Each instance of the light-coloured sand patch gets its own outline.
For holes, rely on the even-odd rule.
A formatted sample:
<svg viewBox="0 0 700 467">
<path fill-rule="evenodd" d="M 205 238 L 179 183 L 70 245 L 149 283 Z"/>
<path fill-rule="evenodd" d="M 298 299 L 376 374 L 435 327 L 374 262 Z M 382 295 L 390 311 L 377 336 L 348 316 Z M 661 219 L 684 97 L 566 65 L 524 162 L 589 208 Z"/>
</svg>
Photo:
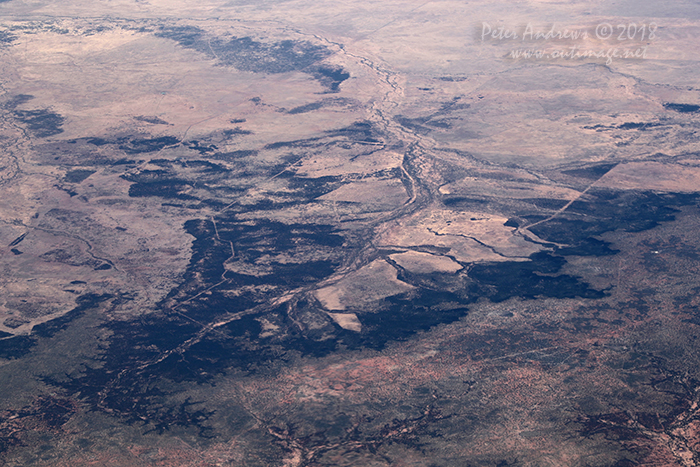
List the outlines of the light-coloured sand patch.
<svg viewBox="0 0 700 467">
<path fill-rule="evenodd" d="M 402 267 L 412 272 L 420 274 L 425 274 L 433 272 L 453 273 L 463 268 L 460 264 L 445 256 L 438 256 L 426 253 L 412 251 L 408 251 L 404 253 L 393 254 L 388 256 Z"/>
<path fill-rule="evenodd" d="M 378 236 L 378 245 L 387 246 L 413 246 L 430 245 L 449 249 L 449 255 L 461 262 L 500 261 L 524 260 L 530 255 L 543 249 L 538 245 L 527 241 L 515 233 L 516 229 L 504 225 L 507 219 L 496 215 L 472 212 L 458 212 L 437 209 L 421 212 L 411 218 L 399 222 Z"/>
<path fill-rule="evenodd" d="M 415 288 L 397 279 L 397 270 L 384 260 L 376 260 L 371 263 L 345 277 L 334 285 L 316 290 L 316 296 L 325 308 L 331 310 L 344 310 L 348 308 L 358 308 L 377 300 L 409 291 Z"/>
<path fill-rule="evenodd" d="M 510 257 L 526 257 L 541 250 L 540 246 L 527 241 L 522 237 L 515 234 L 516 228 L 504 226 L 508 219 L 497 215 L 472 212 L 463 212 L 444 211 L 435 213 L 435 221 L 429 228 L 438 235 L 466 236 L 474 239 L 482 244 L 489 246 L 498 253 Z"/>
<path fill-rule="evenodd" d="M 362 326 L 360 321 L 355 313 L 327 313 L 338 325 L 344 329 L 353 331 L 360 332 Z"/>
<path fill-rule="evenodd" d="M 351 174 L 372 173 L 383 170 L 399 167 L 404 156 L 394 151 L 384 151 L 370 152 L 374 149 L 373 145 L 355 143 L 349 155 L 356 154 L 348 159 L 348 149 L 338 150 L 334 148 L 324 148 L 324 152 L 304 159 L 301 163 L 296 173 L 302 176 L 311 177 L 334 176 Z"/>
<path fill-rule="evenodd" d="M 322 200 L 351 202 L 382 206 L 399 206 L 405 202 L 408 198 L 406 191 L 400 180 L 394 179 L 388 180 L 371 180 L 354 182 L 344 185 L 337 189 L 318 198 Z"/>
<path fill-rule="evenodd" d="M 259 336 L 261 338 L 269 337 L 275 335 L 277 330 L 279 330 L 279 326 L 272 323 L 268 320 L 264 318 L 261 318 L 257 320 L 261 324 L 262 331 Z"/>
<path fill-rule="evenodd" d="M 473 239 L 452 235 L 438 236 L 431 232 L 427 226 L 419 226 L 410 226 L 393 229 L 380 237 L 378 242 L 378 246 L 402 246 L 406 247 L 413 246 L 431 246 L 449 249 L 449 255 L 455 257 L 458 261 L 463 262 L 500 261 L 508 261 L 513 260 L 495 253 L 487 247 L 481 245 Z"/>
<path fill-rule="evenodd" d="M 343 310 L 346 308 L 342 302 L 341 304 L 341 299 L 343 291 L 342 288 L 334 286 L 322 288 L 316 291 L 316 297 L 326 309 L 333 310 Z"/>
<path fill-rule="evenodd" d="M 468 177 L 458 181 L 442 186 L 439 191 L 443 194 L 464 195 L 468 195 L 484 197 L 492 197 L 522 199 L 543 198 L 552 199 L 569 200 L 574 199 L 580 195 L 578 191 L 563 187 L 533 183 L 512 182 L 492 179 L 485 179 L 474 177 Z"/>
<path fill-rule="evenodd" d="M 700 167 L 692 167 L 654 162 L 633 162 L 616 166 L 606 174 L 597 182 L 595 186 L 619 189 L 638 189 L 677 192 L 700 192 Z"/>
</svg>

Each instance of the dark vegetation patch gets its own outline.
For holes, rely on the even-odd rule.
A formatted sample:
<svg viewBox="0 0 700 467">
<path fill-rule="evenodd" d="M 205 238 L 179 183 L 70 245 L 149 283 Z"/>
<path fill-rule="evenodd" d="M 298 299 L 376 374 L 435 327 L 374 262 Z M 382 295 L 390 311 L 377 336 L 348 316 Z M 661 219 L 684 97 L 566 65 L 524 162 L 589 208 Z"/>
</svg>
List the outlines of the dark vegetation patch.
<svg viewBox="0 0 700 467">
<path fill-rule="evenodd" d="M 40 255 L 39 258 L 47 262 L 55 262 L 77 266 L 82 265 L 87 265 L 93 267 L 95 267 L 101 263 L 97 260 L 86 256 L 84 256 L 77 250 L 65 249 L 59 248 L 50 250 Z"/>
<path fill-rule="evenodd" d="M 609 125 L 605 125 L 598 124 L 594 125 L 591 125 L 583 126 L 584 129 L 596 130 L 598 132 L 606 131 L 610 130 L 614 128 L 614 126 Z"/>
<path fill-rule="evenodd" d="M 467 197 L 459 196 L 451 196 L 443 199 L 443 204 L 448 207 L 454 207 L 472 205 L 482 205 L 488 203 L 488 199 L 484 198 Z"/>
<path fill-rule="evenodd" d="M 349 78 L 349 74 L 340 68 L 317 64 L 332 55 L 332 51 L 323 46 L 306 41 L 285 40 L 277 42 L 261 42 L 248 37 L 235 37 L 224 39 L 209 34 L 202 29 L 191 26 L 163 27 L 155 36 L 177 41 L 181 46 L 195 50 L 219 61 L 222 65 L 231 66 L 243 71 L 272 74 L 301 71 L 309 74 L 318 80 L 332 92 L 337 92 L 340 84 Z"/>
<path fill-rule="evenodd" d="M 35 146 L 37 150 L 37 156 L 42 164 L 59 166 L 76 170 L 94 170 L 98 167 L 104 167 L 136 164 L 135 159 L 127 158 L 119 151 L 108 151 L 96 150 L 96 146 L 109 145 L 115 142 L 97 138 L 78 138 L 71 140 L 56 140 L 39 143 Z"/>
<path fill-rule="evenodd" d="M 582 127 L 585 129 L 594 130 L 597 132 L 609 131 L 617 129 L 626 130 L 638 130 L 643 131 L 652 128 L 661 126 L 661 123 L 649 122 L 627 122 L 616 126 L 614 125 L 603 125 L 599 124 L 587 126 Z"/>
<path fill-rule="evenodd" d="M 466 80 L 469 78 L 463 77 L 455 77 L 448 76 L 444 77 L 439 77 L 438 79 L 442 81 L 449 82 L 461 82 Z"/>
<path fill-rule="evenodd" d="M 133 119 L 147 123 L 154 124 L 168 125 L 169 123 L 156 116 L 137 116 Z"/>
<path fill-rule="evenodd" d="M 353 141 L 357 141 L 378 143 L 384 135 L 383 131 L 369 121 L 358 121 L 346 127 L 335 130 L 326 131 L 327 136 L 343 136 Z"/>
<path fill-rule="evenodd" d="M 405 340 L 421 331 L 426 331 L 439 324 L 450 323 L 459 319 L 468 313 L 468 305 L 476 301 L 476 295 L 470 296 L 467 292 L 475 292 L 475 288 L 467 290 L 459 294 L 442 290 L 433 290 L 426 288 L 422 288 L 411 294 L 404 294 L 386 298 L 383 305 L 374 313 L 365 313 L 360 316 L 364 329 L 362 333 L 356 333 L 351 331 L 341 330 L 339 339 L 341 343 L 351 349 L 371 348 L 381 351 L 388 342 Z M 452 303 L 456 305 L 449 307 L 441 307 L 445 303 Z"/>
<path fill-rule="evenodd" d="M 128 154 L 135 154 L 159 151 L 167 146 L 172 146 L 176 145 L 181 141 L 173 136 L 163 136 L 163 137 L 139 139 L 135 138 L 125 141 L 119 143 L 119 148 L 126 152 Z"/>
<path fill-rule="evenodd" d="M 258 155 L 258 151 L 242 149 L 238 151 L 224 152 L 219 152 L 215 153 L 212 157 L 229 161 L 232 161 L 246 157 L 254 157 Z"/>
<path fill-rule="evenodd" d="M 608 172 L 618 164 L 600 164 L 596 165 L 582 168 L 566 170 L 561 172 L 567 175 L 593 180 L 597 180 Z"/>
<path fill-rule="evenodd" d="M 142 170 L 136 173 L 131 173 L 122 175 L 121 178 L 134 183 L 146 183 L 162 181 L 170 181 L 173 174 L 169 171 L 165 170 L 157 169 L 155 170 Z M 160 159 L 157 165 L 166 166 L 171 166 L 172 162 Z"/>
<path fill-rule="evenodd" d="M 563 256 L 607 256 L 619 253 L 619 250 L 611 249 L 609 243 L 604 241 L 589 237 L 578 241 L 576 245 L 573 246 L 557 248 L 556 253 Z"/>
<path fill-rule="evenodd" d="M 154 170 L 143 170 L 122 175 L 121 178 L 134 183 L 129 187 L 129 196 L 136 197 L 159 197 L 184 200 L 195 200 L 199 198 L 184 192 L 193 188 L 204 189 L 213 191 L 212 196 L 219 194 L 222 189 L 226 192 L 236 192 L 233 188 L 224 187 L 220 189 L 209 187 L 210 183 L 216 185 L 219 181 L 223 181 L 228 178 L 230 170 L 222 164 L 206 160 L 162 159 L 156 159 L 151 163 L 162 168 Z M 208 203 L 221 203 L 215 199 L 201 201 Z"/>
<path fill-rule="evenodd" d="M 203 39 L 205 31 L 195 26 L 174 26 L 172 27 L 163 27 L 160 31 L 155 33 L 155 37 L 159 37 L 174 40 L 184 47 L 191 48 L 196 48 Z"/>
<path fill-rule="evenodd" d="M 315 178 L 310 178 L 300 177 L 288 172 L 286 172 L 280 175 L 280 178 L 287 179 L 288 187 L 293 190 L 292 196 L 300 201 L 304 200 L 309 201 L 331 192 L 343 185 L 342 177 L 331 176 L 327 176 Z"/>
<path fill-rule="evenodd" d="M 244 311 L 270 299 L 268 293 L 260 296 L 253 291 L 240 293 L 244 284 L 268 285 L 270 289 L 283 291 L 314 283 L 333 273 L 339 262 L 331 257 L 345 241 L 331 226 L 300 224 L 287 225 L 270 221 L 240 222 L 233 217 L 222 216 L 216 220 L 218 235 L 211 221 L 195 220 L 186 222 L 185 229 L 196 238 L 192 247 L 193 253 L 181 287 L 174 289 L 163 303 L 161 312 L 128 322 L 114 321 L 105 325 L 113 334 L 110 345 L 105 351 L 101 368 L 87 368 L 84 373 L 61 381 L 47 381 L 79 396 L 87 403 L 97 408 L 106 408 L 125 417 L 128 422 L 148 425 L 160 433 L 174 426 L 183 426 L 196 429 L 201 436 L 211 436 L 206 422 L 211 413 L 198 409 L 195 403 L 182 404 L 169 402 L 168 381 L 190 381 L 207 382 L 214 376 L 234 366 L 249 371 L 264 367 L 290 350 L 282 346 L 257 342 L 261 329 L 257 313 L 231 322 L 181 353 L 177 352 L 165 359 L 149 365 L 143 363 L 156 362 L 163 353 L 174 349 L 196 335 L 201 329 L 201 323 L 212 323 L 224 314 Z M 271 273 L 262 277 L 256 277 L 227 273 L 222 264 L 231 257 L 231 242 L 238 257 L 250 262 L 267 254 L 274 254 L 306 247 L 318 252 L 327 251 L 330 258 L 296 263 L 271 263 Z M 210 289 L 210 293 L 179 305 L 177 314 L 171 313 L 167 303 L 176 298 L 190 297 L 197 292 L 220 282 L 225 277 L 228 283 Z M 298 337 L 311 350 L 313 343 Z M 119 384 L 113 384 L 115 374 L 120 374 Z"/>
<path fill-rule="evenodd" d="M 63 132 L 62 125 L 65 119 L 61 116 L 48 109 L 38 109 L 34 110 L 14 110 L 13 114 L 17 120 L 24 124 L 31 133 L 36 137 L 47 137 L 56 135 Z"/>
<path fill-rule="evenodd" d="M 192 169 L 196 176 L 203 173 L 209 174 L 224 173 L 231 171 L 221 164 L 205 160 L 191 160 L 177 159 L 173 160 L 167 159 L 154 159 L 149 163 L 166 169 L 169 168 Z M 152 181 L 158 179 L 164 180 L 170 177 L 174 173 L 163 170 L 157 170 L 155 171 L 142 171 L 137 174 L 129 175 L 122 177 L 128 180 L 137 182 Z"/>
<path fill-rule="evenodd" d="M 4 105 L 5 108 L 10 109 L 15 109 L 16 107 L 28 102 L 34 98 L 34 96 L 25 94 L 20 94 L 10 98 Z"/>
<path fill-rule="evenodd" d="M 23 241 L 28 233 L 29 232 L 27 232 L 14 239 L 8 246 L 8 247 L 12 247 L 17 245 Z"/>
<path fill-rule="evenodd" d="M 113 380 L 111 372 L 87 367 L 82 376 L 63 381 L 45 377 L 45 382 L 54 386 L 63 388 L 67 393 L 79 395 L 82 402 L 95 410 L 108 409 L 111 413 L 121 417 L 127 423 L 131 425 L 137 424 L 161 434 L 176 426 L 196 429 L 201 437 L 209 438 L 211 429 L 205 424 L 213 412 L 195 408 L 197 404 L 188 399 L 183 402 L 172 402 L 167 399 L 173 392 L 158 385 L 160 378 L 154 374 L 154 370 L 164 370 L 164 364 L 138 371 L 133 371 L 134 361 L 149 354 L 142 348 L 132 352 L 127 346 L 119 347 L 123 352 L 123 360 L 109 353 L 103 359 L 104 365 L 113 371 L 128 368 L 133 370 L 122 374 L 122 379 L 116 390 L 106 389 Z M 149 329 L 155 323 L 150 319 L 146 319 L 139 326 L 127 327 L 116 323 L 111 327 L 115 334 L 115 342 L 131 342 L 141 347 L 154 348 L 162 342 L 148 343 L 141 338 L 149 336 L 154 337 L 156 333 L 154 329 Z M 164 326 L 162 332 L 182 332 L 175 326 Z M 158 351 L 150 353 L 154 357 L 158 355 Z M 101 397 L 100 391 L 105 391 L 105 397 Z"/>
<path fill-rule="evenodd" d="M 632 129 L 645 130 L 651 128 L 660 126 L 660 123 L 642 122 L 628 122 L 621 124 L 616 128 L 626 130 Z"/>
<path fill-rule="evenodd" d="M 95 170 L 83 169 L 75 169 L 77 170 L 72 170 L 66 173 L 64 177 L 64 181 L 71 183 L 80 183 L 96 172 Z"/>
<path fill-rule="evenodd" d="M 224 129 L 222 132 L 223 135 L 227 137 L 240 136 L 248 135 L 253 134 L 253 132 L 248 130 L 243 129 L 239 127 L 236 127 L 232 129 Z"/>
<path fill-rule="evenodd" d="M 448 116 L 452 113 L 470 108 L 470 104 L 462 103 L 460 97 L 455 97 L 451 100 L 446 102 L 436 111 L 431 114 L 424 117 L 419 117 L 411 118 L 403 115 L 399 115 L 394 118 L 396 122 L 409 129 L 419 134 L 426 134 L 435 129 L 450 129 L 452 125 L 451 119 L 456 118 Z"/>
<path fill-rule="evenodd" d="M 178 160 L 174 162 L 176 162 L 180 167 L 185 168 L 195 169 L 198 173 L 217 174 L 221 174 L 226 173 L 231 171 L 221 164 L 216 163 L 205 160 Z"/>
<path fill-rule="evenodd" d="M 461 102 L 462 98 L 457 95 L 450 100 L 443 103 L 438 111 L 433 113 L 429 118 L 435 118 L 435 117 L 459 110 L 465 110 L 471 107 L 471 104 Z"/>
<path fill-rule="evenodd" d="M 171 199 L 192 200 L 197 198 L 182 192 L 191 187 L 190 183 L 184 180 L 172 179 L 168 180 L 158 180 L 142 183 L 136 183 L 130 186 L 128 193 L 130 197 L 159 197 Z"/>
<path fill-rule="evenodd" d="M 432 119 L 426 122 L 425 121 L 425 125 L 432 128 L 449 129 L 452 127 L 452 123 L 447 119 Z"/>
<path fill-rule="evenodd" d="M 663 105 L 665 109 L 671 110 L 682 113 L 696 113 L 700 111 L 700 105 L 689 104 L 671 103 L 664 103 Z"/>
<path fill-rule="evenodd" d="M 34 326 L 32 330 L 32 335 L 44 338 L 52 337 L 58 332 L 64 329 L 73 321 L 84 314 L 87 310 L 95 308 L 104 302 L 114 297 L 108 294 L 95 294 L 89 293 L 77 297 L 76 302 L 77 306 L 67 313 L 55 319 Z"/>
<path fill-rule="evenodd" d="M 14 359 L 19 358 L 27 354 L 35 344 L 35 340 L 31 337 L 22 335 L 0 340 L 0 358 L 9 359 Z"/>
<path fill-rule="evenodd" d="M 0 31 L 0 44 L 9 44 L 16 40 L 17 38 L 16 36 L 7 31 Z M 6 2 L 11 0 L 0 0 L 0 4 Z"/>
<path fill-rule="evenodd" d="M 122 158 L 112 162 L 111 163 L 112 166 L 129 165 L 133 165 L 137 163 L 137 161 L 132 159 L 124 158 Z"/>
<path fill-rule="evenodd" d="M 522 202 L 529 203 L 537 207 L 542 209 L 553 210 L 558 210 L 564 207 L 570 200 L 553 199 L 549 198 L 527 198 L 522 200 Z"/>
<path fill-rule="evenodd" d="M 412 130 L 419 134 L 426 134 L 436 128 L 441 129 L 449 129 L 453 126 L 448 118 L 443 118 L 437 119 L 433 116 L 418 118 L 410 118 L 400 115 L 395 117 L 396 122 L 403 126 Z"/>
<path fill-rule="evenodd" d="M 168 159 L 152 159 L 149 163 L 149 164 L 158 166 L 159 167 L 167 168 L 172 167 L 175 162 L 174 160 Z M 165 173 L 167 172 L 163 172 L 161 173 Z"/>
<path fill-rule="evenodd" d="M 318 144 L 318 141 L 322 138 L 315 137 L 301 140 L 285 141 L 270 143 L 265 146 L 265 149 L 277 149 L 287 147 L 293 148 L 296 147 L 306 147 Z"/>
<path fill-rule="evenodd" d="M 96 137 L 92 137 L 94 138 L 88 138 L 86 142 L 95 146 L 101 146 L 109 144 L 112 144 L 112 142 L 108 140 L 102 138 Z"/>
<path fill-rule="evenodd" d="M 17 410 L 3 412 L 3 419 L 0 425 L 0 454 L 15 446 L 26 446 L 25 439 L 23 435 L 27 429 L 40 433 L 46 436 L 46 432 L 52 433 L 61 432 L 62 428 L 79 408 L 73 400 L 52 395 L 41 395 L 30 405 Z"/>
<path fill-rule="evenodd" d="M 406 128 L 411 130 L 418 134 L 424 135 L 430 133 L 431 129 L 424 125 L 424 118 L 410 118 L 402 115 L 398 115 L 394 117 L 395 121 Z"/>
<path fill-rule="evenodd" d="M 30 415 L 39 419 L 41 425 L 51 430 L 56 430 L 63 426 L 77 410 L 77 407 L 73 400 L 52 396 L 41 396 L 34 404 L 33 410 L 21 411 L 20 416 L 25 416 Z"/>
<path fill-rule="evenodd" d="M 337 145 L 344 149 L 348 149 L 348 144 L 355 144 L 370 143 L 377 144 L 382 142 L 385 135 L 383 131 L 375 125 L 367 121 L 358 121 L 346 127 L 326 131 L 324 137 L 316 137 L 298 140 L 274 142 L 266 145 L 264 149 L 297 148 L 312 148 L 316 149 L 326 147 L 332 147 Z M 284 159 L 290 164 L 302 159 L 299 154 L 294 154 Z M 328 138 L 340 138 L 342 141 L 329 141 Z"/>
<path fill-rule="evenodd" d="M 322 85 L 328 88 L 330 92 L 339 92 L 340 83 L 350 78 L 350 74 L 340 67 L 320 66 L 310 72 Z"/>
<path fill-rule="evenodd" d="M 322 108 L 328 104 L 324 101 L 316 102 L 296 107 L 288 111 L 287 113 L 292 115 L 296 114 L 307 113 Z"/>
<path fill-rule="evenodd" d="M 212 144 L 210 145 L 201 145 L 199 141 L 193 140 L 187 143 L 189 149 L 197 151 L 201 154 L 206 154 L 215 152 L 218 148 L 217 146 Z"/>
<path fill-rule="evenodd" d="M 602 298 L 606 296 L 605 292 L 592 289 L 587 284 L 576 277 L 558 273 L 566 262 L 564 258 L 553 255 L 548 252 L 539 252 L 530 256 L 530 262 L 513 262 L 477 264 L 470 269 L 469 276 L 482 286 L 482 295 L 495 302 L 500 302 L 512 297 L 519 297 L 527 299 L 533 299 L 541 297 L 564 298 L 573 298 L 577 297 L 593 299 Z"/>
<path fill-rule="evenodd" d="M 303 70 L 331 55 L 330 51 L 324 47 L 305 41 L 299 41 L 285 40 L 280 42 L 270 43 L 258 42 L 246 36 L 225 41 L 218 39 L 211 41 L 211 48 L 224 64 L 233 66 L 241 70 L 262 73 L 282 73 Z"/>
<path fill-rule="evenodd" d="M 96 146 L 115 145 L 128 154 L 136 154 L 153 152 L 161 150 L 166 147 L 170 146 L 174 146 L 180 143 L 179 139 L 173 136 L 164 136 L 160 137 L 149 138 L 129 137 L 121 137 L 113 139 L 107 139 L 96 137 L 86 139 L 85 141 L 90 144 Z M 131 163 L 132 161 L 124 163 Z"/>
<path fill-rule="evenodd" d="M 71 391 L 80 391 L 87 402 L 99 401 L 136 424 L 146 417 L 158 429 L 165 430 L 169 424 L 180 424 L 196 428 L 208 437 L 207 415 L 194 407 L 166 404 L 167 392 L 163 388 L 163 380 L 207 382 L 215 375 L 233 367 L 253 373 L 269 368 L 290 357 L 290 352 L 303 355 L 323 356 L 340 349 L 383 348 L 388 342 L 406 339 L 417 332 L 458 319 L 467 313 L 468 305 L 484 295 L 500 300 L 512 296 L 601 296 L 569 276 L 543 276 L 556 273 L 566 261 L 544 254 L 527 267 L 521 263 L 501 265 L 498 271 L 486 267 L 477 273 L 478 278 L 458 293 L 426 287 L 409 294 L 386 298 L 375 313 L 362 313 L 363 333 L 357 333 L 345 330 L 330 322 L 323 326 L 324 333 L 301 331 L 288 314 L 286 305 L 257 314 L 247 315 L 219 328 L 220 332 L 209 334 L 184 352 L 175 352 L 156 364 L 144 368 L 143 362 L 154 361 L 164 352 L 175 348 L 194 336 L 201 329 L 200 325 L 162 309 L 162 313 L 130 322 L 116 322 L 108 324 L 114 335 L 105 355 L 103 368 L 88 369 L 85 374 L 66 382 L 53 382 Z M 226 278 L 228 282 L 212 289 L 209 293 L 178 307 L 179 312 L 201 323 L 211 323 L 225 313 L 244 311 L 269 300 L 269 296 L 258 296 L 253 292 L 229 296 L 227 290 L 240 290 L 243 285 L 269 285 L 280 292 L 314 283 L 332 274 L 339 264 L 335 255 L 346 240 L 329 226 L 297 224 L 288 225 L 269 221 L 240 222 L 230 215 L 217 218 L 217 231 L 211 221 L 195 220 L 186 223 L 185 228 L 194 237 L 192 258 L 181 287 L 172 291 L 164 303 L 179 297 L 189 297 L 198 290 L 208 288 Z M 231 243 L 236 253 L 236 257 L 251 263 L 263 257 L 306 247 L 329 252 L 328 259 L 288 264 L 270 263 L 271 273 L 258 277 L 227 272 L 222 265 L 231 257 Z M 257 317 L 264 317 L 285 329 L 285 334 L 268 338 L 261 337 L 262 329 Z M 105 394 L 104 389 L 116 374 L 125 367 L 133 369 L 120 375 L 120 383 Z M 314 306 L 302 301 L 294 306 L 298 313 Z M 485 293 L 483 288 L 495 289 L 498 293 Z M 198 284 L 196 290 L 190 290 L 191 284 Z M 321 310 L 317 310 L 317 316 L 326 316 Z"/>
<path fill-rule="evenodd" d="M 638 232 L 650 229 L 664 222 L 674 221 L 677 207 L 696 204 L 698 199 L 697 194 L 659 194 L 652 192 L 619 191 L 606 189 L 590 189 L 587 194 L 587 198 L 574 201 L 565 212 L 546 222 L 533 227 L 531 231 L 544 240 L 559 243 L 565 243 L 575 247 L 580 247 L 590 238 L 609 231 L 622 230 L 629 232 Z M 536 222 L 528 216 L 523 216 L 533 223 Z"/>
<path fill-rule="evenodd" d="M 4 320 L 3 325 L 11 329 L 15 329 L 25 324 L 28 324 L 30 321 L 21 317 L 15 316 L 10 316 Z"/>
<path fill-rule="evenodd" d="M 110 409 L 130 422 L 142 424 L 162 433 L 170 426 L 190 427 L 205 437 L 212 436 L 208 413 L 196 401 L 176 402 L 169 391 L 174 381 L 211 382 L 215 375 L 233 371 L 252 373 L 271 371 L 300 355 L 321 356 L 350 349 L 382 349 L 388 342 L 403 340 L 439 324 L 452 322 L 467 314 L 469 305 L 484 297 L 497 302 L 513 297 L 532 299 L 541 297 L 598 299 L 605 296 L 606 291 L 595 290 L 579 278 L 561 273 L 569 255 L 615 255 L 609 244 L 593 237 L 617 229 L 643 230 L 673 219 L 674 207 L 696 202 L 696 196 L 590 190 L 586 199 L 574 203 L 570 215 L 533 227 L 533 232 L 543 239 L 571 246 L 531 255 L 529 262 L 488 263 L 475 265 L 465 274 L 431 276 L 402 273 L 401 279 L 418 286 L 412 292 L 380 300 L 371 310 L 357 310 L 364 328 L 360 333 L 344 330 L 331 321 L 313 300 L 301 298 L 297 302 L 252 310 L 293 289 L 309 287 L 330 276 L 352 252 L 352 242 L 331 225 L 295 224 L 236 218 L 236 205 L 212 220 L 189 220 L 184 227 L 193 238 L 192 255 L 180 286 L 172 290 L 160 305 L 160 311 L 131 321 L 111 321 L 105 324 L 112 336 L 103 354 L 100 367 L 51 383 L 81 397 L 92 409 Z M 500 331 L 490 337 L 499 345 L 473 351 L 487 359 L 490 349 L 512 346 L 539 349 L 550 344 L 531 337 Z M 310 180 L 286 175 L 289 185 L 308 201 L 339 182 L 331 177 Z M 171 176 L 170 170 L 180 161 L 157 160 L 162 169 L 138 174 L 138 183 L 154 182 Z M 219 327 L 190 346 L 177 348 L 196 336 L 205 325 L 220 321 L 225 313 L 250 312 Z M 266 264 L 266 273 L 258 275 L 232 272 L 224 267 L 225 261 L 234 266 L 240 260 L 242 272 L 247 265 Z M 272 322 L 283 331 L 272 336 L 264 337 L 260 317 Z M 373 137 L 370 127 L 351 128 L 350 134 L 362 138 Z M 513 225 L 534 221 L 534 215 L 512 220 Z M 582 320 L 574 325 L 585 330 L 594 324 Z M 318 326 L 305 328 L 298 324 L 309 322 Z M 284 254 L 285 261 L 274 261 L 275 256 Z M 313 250 L 312 258 L 303 254 Z"/>
<path fill-rule="evenodd" d="M 78 192 L 75 191 L 69 188 L 64 187 L 60 185 L 55 185 L 54 187 L 59 190 L 63 191 L 70 195 L 72 197 L 78 195 Z"/>
<path fill-rule="evenodd" d="M 466 308 L 438 309 L 441 302 L 457 299 L 451 294 L 427 291 L 408 299 L 387 302 L 386 311 L 370 317 L 373 331 L 360 335 L 335 327 L 337 339 L 311 338 L 304 334 L 290 318 L 284 305 L 264 313 L 244 316 L 218 328 L 218 332 L 209 334 L 183 352 L 174 352 L 164 360 L 158 359 L 163 352 L 176 347 L 192 337 L 202 328 L 196 324 L 173 314 L 152 315 L 130 322 L 113 322 L 108 325 L 114 336 L 111 344 L 103 359 L 103 368 L 87 368 L 83 375 L 64 381 L 47 381 L 72 393 L 80 392 L 83 401 L 91 405 L 99 404 L 125 417 L 128 422 L 144 424 L 144 418 L 159 431 L 165 431 L 170 426 L 180 425 L 198 430 L 201 436 L 212 436 L 207 421 L 211 414 L 196 408 L 195 404 L 184 406 L 167 401 L 167 381 L 183 381 L 208 382 L 214 376 L 235 367 L 248 373 L 256 373 L 277 365 L 295 354 L 322 356 L 338 350 L 340 345 L 350 348 L 382 348 L 388 341 L 407 338 L 419 329 L 426 329 L 435 324 L 456 319 L 466 313 Z M 187 310 L 186 315 L 209 323 L 225 310 L 233 312 L 250 307 L 252 303 L 241 303 L 221 295 L 207 304 L 210 309 L 208 319 L 204 313 L 191 315 L 193 310 Z M 263 330 L 259 321 L 261 316 L 283 327 L 286 331 L 282 337 L 261 338 Z M 109 385 L 117 372 L 120 376 L 119 385 Z M 207 226 L 200 225 L 195 228 L 202 233 L 210 231 Z M 308 303 L 299 303 L 298 308 L 308 307 Z M 143 362 L 155 362 L 147 367 Z M 125 368 L 131 368 L 126 372 L 120 372 Z M 417 324 L 413 318 L 421 320 Z"/>
</svg>

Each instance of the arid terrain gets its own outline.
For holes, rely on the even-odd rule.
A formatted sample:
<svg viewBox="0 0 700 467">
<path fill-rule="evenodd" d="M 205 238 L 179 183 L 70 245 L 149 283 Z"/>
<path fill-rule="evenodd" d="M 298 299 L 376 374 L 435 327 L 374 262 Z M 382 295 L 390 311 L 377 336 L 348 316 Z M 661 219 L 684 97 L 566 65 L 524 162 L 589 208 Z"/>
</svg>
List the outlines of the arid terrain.
<svg viewBox="0 0 700 467">
<path fill-rule="evenodd" d="M 494 2 L 326 1 L 0 0 L 0 463 L 9 466 L 282 466 L 499 466 L 700 466 L 700 96 L 698 47 L 700 8 L 692 1 Z"/>
</svg>

